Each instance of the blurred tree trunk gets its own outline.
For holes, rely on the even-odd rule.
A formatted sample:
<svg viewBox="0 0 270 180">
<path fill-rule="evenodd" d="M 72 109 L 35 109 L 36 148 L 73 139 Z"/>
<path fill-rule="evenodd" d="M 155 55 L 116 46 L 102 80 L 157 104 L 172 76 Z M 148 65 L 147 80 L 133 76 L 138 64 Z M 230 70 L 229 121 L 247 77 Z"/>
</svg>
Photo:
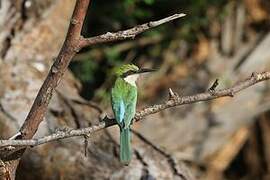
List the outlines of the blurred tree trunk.
<svg viewBox="0 0 270 180">
<path fill-rule="evenodd" d="M 62 0 L 30 1 L 17 0 L 15 1 L 1 1 L 0 16 L 0 100 L 1 107 L 0 112 L 0 134 L 1 138 L 7 138 L 16 133 L 23 122 L 42 83 L 54 58 L 57 54 L 65 37 L 70 16 L 74 6 L 74 0 L 70 1 Z M 150 178 L 165 179 L 183 179 L 182 173 L 191 180 L 191 177 L 183 165 L 173 164 L 169 158 L 160 152 L 155 150 L 141 139 L 134 136 L 134 142 L 136 142 L 136 147 L 134 147 L 134 156 L 130 166 L 124 167 L 120 164 L 118 159 L 119 149 L 117 143 L 107 130 L 95 135 L 89 138 L 89 144 L 86 150 L 88 155 L 84 157 L 84 142 L 83 138 L 74 138 L 44 145 L 27 150 L 21 161 L 17 171 L 17 179 L 117 179 L 121 178 L 126 179 L 146 179 Z M 66 72 L 63 79 L 53 97 L 50 104 L 49 110 L 36 135 L 38 137 L 54 132 L 60 127 L 64 129 L 85 127 L 98 121 L 99 114 L 92 108 L 74 101 L 83 101 L 78 94 L 80 84 L 75 80 L 70 72 Z M 118 128 L 111 128 L 110 130 L 113 134 L 118 133 Z"/>
</svg>

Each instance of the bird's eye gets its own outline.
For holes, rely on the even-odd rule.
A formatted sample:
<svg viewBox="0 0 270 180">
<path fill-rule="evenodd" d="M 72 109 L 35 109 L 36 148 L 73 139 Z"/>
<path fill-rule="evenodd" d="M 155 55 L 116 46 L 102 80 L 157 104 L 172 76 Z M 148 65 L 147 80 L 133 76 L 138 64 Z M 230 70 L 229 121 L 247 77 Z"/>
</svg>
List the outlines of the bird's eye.
<svg viewBox="0 0 270 180">
<path fill-rule="evenodd" d="M 129 75 L 134 74 L 136 72 L 133 70 L 131 70 Z"/>
</svg>

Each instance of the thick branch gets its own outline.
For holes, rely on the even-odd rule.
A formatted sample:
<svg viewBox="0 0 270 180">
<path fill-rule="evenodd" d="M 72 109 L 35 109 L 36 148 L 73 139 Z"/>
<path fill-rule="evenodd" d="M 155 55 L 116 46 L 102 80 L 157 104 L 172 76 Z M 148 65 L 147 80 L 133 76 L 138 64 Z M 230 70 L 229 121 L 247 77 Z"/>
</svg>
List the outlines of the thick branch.
<svg viewBox="0 0 270 180">
<path fill-rule="evenodd" d="M 130 29 L 125 30 L 116 32 L 114 33 L 108 32 L 105 34 L 89 38 L 82 38 L 80 44 L 80 46 L 81 48 L 92 45 L 97 44 L 108 42 L 111 42 L 121 40 L 130 39 L 128 38 L 134 39 L 136 35 L 137 35 L 145 31 L 158 26 L 160 25 L 174 20 L 185 16 L 186 15 L 182 13 L 180 14 L 175 14 L 171 16 L 155 21 L 150 22 L 140 25 L 138 25 Z"/>
<path fill-rule="evenodd" d="M 177 106 L 187 104 L 210 100 L 218 98 L 227 96 L 232 97 L 240 91 L 252 86 L 257 83 L 270 79 L 270 72 L 265 72 L 263 73 L 259 73 L 257 74 L 253 73 L 251 77 L 243 81 L 237 83 L 229 88 L 218 90 L 213 90 L 198 94 L 190 96 L 186 96 L 180 97 L 176 94 L 171 91 L 169 92 L 170 97 L 168 101 L 167 101 L 162 104 L 152 106 L 140 111 L 136 113 L 135 120 L 138 121 L 144 117 L 148 115 L 156 113 L 168 108 Z M 0 147 L 15 146 L 35 146 L 57 140 L 77 136 L 88 136 L 95 132 L 108 127 L 115 125 L 116 123 L 114 119 L 110 119 L 104 118 L 99 124 L 86 128 L 78 129 L 62 130 L 50 135 L 39 139 L 25 140 L 0 140 Z"/>
<path fill-rule="evenodd" d="M 66 38 L 61 50 L 60 50 L 59 54 L 55 60 L 42 86 L 39 91 L 28 115 L 25 121 L 20 130 L 22 139 L 29 139 L 33 137 L 37 130 L 39 125 L 43 119 L 54 90 L 59 83 L 70 62 L 72 58 L 76 53 L 79 49 L 79 44 L 81 31 L 90 0 L 77 0 L 71 20 Z"/>
</svg>

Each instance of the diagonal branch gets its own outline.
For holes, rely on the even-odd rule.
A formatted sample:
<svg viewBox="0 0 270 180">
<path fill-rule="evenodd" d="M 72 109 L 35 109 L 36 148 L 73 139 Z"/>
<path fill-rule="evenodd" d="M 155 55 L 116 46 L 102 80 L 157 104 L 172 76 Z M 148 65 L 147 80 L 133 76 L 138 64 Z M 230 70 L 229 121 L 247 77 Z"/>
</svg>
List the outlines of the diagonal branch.
<svg viewBox="0 0 270 180">
<path fill-rule="evenodd" d="M 186 104 L 190 104 L 210 100 L 227 96 L 232 97 L 238 92 L 256 84 L 262 81 L 270 80 L 270 72 L 264 72 L 262 73 L 253 73 L 250 77 L 243 81 L 237 83 L 229 88 L 218 90 L 211 89 L 206 92 L 189 96 L 184 96 L 180 97 L 174 93 L 170 89 L 170 98 L 165 102 L 161 104 L 152 106 L 144 109 L 136 113 L 135 120 L 138 121 L 148 115 L 156 113 L 169 108 Z M 116 124 L 115 120 L 113 119 L 104 118 L 99 124 L 90 127 L 79 129 L 72 129 L 59 131 L 48 136 L 43 137 L 38 139 L 24 140 L 0 140 L 0 147 L 15 146 L 35 146 L 61 139 L 77 136 L 89 136 L 94 133 L 105 128 L 112 126 Z"/>
<path fill-rule="evenodd" d="M 87 46 L 99 44 L 107 42 L 112 42 L 120 40 L 131 39 L 129 38 L 134 39 L 136 35 L 137 35 L 145 31 L 158 26 L 160 25 L 174 20 L 185 16 L 185 14 L 181 13 L 179 14 L 175 14 L 171 16 L 155 21 L 152 21 L 144 24 L 138 25 L 132 28 L 126 30 L 120 31 L 114 33 L 108 32 L 105 34 L 89 38 L 82 38 L 80 42 L 80 48 L 86 47 Z"/>
<path fill-rule="evenodd" d="M 90 0 L 77 0 L 71 20 L 65 41 L 46 78 L 38 93 L 36 97 L 29 113 L 20 129 L 22 139 L 29 139 L 33 137 L 37 130 L 39 125 L 42 121 L 45 115 L 50 100 L 52 96 L 53 92 L 59 83 L 70 62 L 72 58 L 76 53 L 79 49 L 80 35 L 83 24 Z"/>
</svg>

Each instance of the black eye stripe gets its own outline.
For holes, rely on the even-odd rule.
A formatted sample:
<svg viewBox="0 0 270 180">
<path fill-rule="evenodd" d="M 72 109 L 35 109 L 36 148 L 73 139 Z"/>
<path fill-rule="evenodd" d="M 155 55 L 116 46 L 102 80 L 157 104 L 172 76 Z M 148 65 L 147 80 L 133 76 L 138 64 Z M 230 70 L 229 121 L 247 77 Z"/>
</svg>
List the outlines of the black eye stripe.
<svg viewBox="0 0 270 180">
<path fill-rule="evenodd" d="M 123 78 L 129 76 L 127 75 L 135 74 L 137 72 L 133 70 L 130 70 L 126 72 L 122 75 Z"/>
</svg>

